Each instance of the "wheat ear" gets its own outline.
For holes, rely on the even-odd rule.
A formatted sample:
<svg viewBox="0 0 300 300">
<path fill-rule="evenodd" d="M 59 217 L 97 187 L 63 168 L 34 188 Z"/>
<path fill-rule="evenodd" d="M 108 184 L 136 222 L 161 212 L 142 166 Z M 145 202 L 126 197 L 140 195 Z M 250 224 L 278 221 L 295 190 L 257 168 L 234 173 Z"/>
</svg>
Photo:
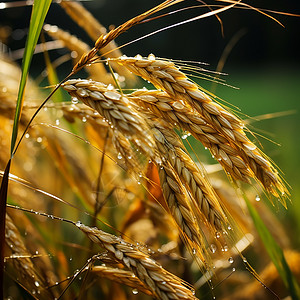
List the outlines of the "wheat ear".
<svg viewBox="0 0 300 300">
<path fill-rule="evenodd" d="M 110 30 L 107 34 L 103 34 L 97 39 L 93 48 L 89 52 L 84 54 L 79 61 L 74 67 L 72 71 L 74 73 L 81 69 L 86 65 L 92 63 L 94 59 L 98 52 L 106 46 L 121 34 L 125 32 L 135 25 L 140 24 L 144 20 L 153 14 L 182 1 L 183 0 L 167 0 L 162 3 L 143 13 L 127 21 L 114 29 Z"/>
<path fill-rule="evenodd" d="M 91 50 L 89 46 L 85 43 L 77 38 L 76 36 L 69 33 L 61 29 L 56 26 L 45 24 L 43 28 L 45 32 L 54 39 L 62 41 L 65 47 L 72 51 L 76 51 L 77 55 L 74 60 L 76 64 L 80 58 L 80 57 Z M 113 82 L 113 78 L 112 78 L 111 74 L 107 73 L 106 69 L 102 63 L 98 63 L 86 68 L 86 70 L 94 80 L 100 80 L 105 83 L 108 84 Z"/>
<path fill-rule="evenodd" d="M 253 175 L 249 170 L 247 165 L 242 159 L 238 150 L 234 146 L 230 145 L 225 137 L 219 133 L 202 118 L 197 111 L 186 105 L 181 101 L 177 101 L 173 99 L 167 93 L 155 90 L 150 91 L 146 90 L 137 90 L 127 97 L 136 104 L 136 108 L 146 113 L 150 110 L 157 118 L 161 118 L 168 122 L 170 127 L 178 128 L 188 132 L 198 140 L 207 148 L 223 167 L 226 172 L 236 179 L 249 183 Z"/>
<path fill-rule="evenodd" d="M 106 35 L 107 31 L 105 27 L 101 24 L 98 21 L 80 2 L 62 1 L 60 4 L 71 18 L 80 26 L 81 26 L 94 42 L 102 35 Z M 108 56 L 113 58 L 120 57 L 122 54 L 114 40 L 111 41 L 111 42 L 101 49 L 100 48 L 100 53 L 107 57 L 106 53 L 108 53 Z M 118 74 L 123 76 L 133 85 L 136 81 L 136 76 L 124 68 L 120 67 L 120 65 L 116 63 L 112 63 L 112 67 L 115 69 Z M 97 80 L 98 77 L 103 83 L 104 81 L 98 76 L 96 77 L 92 76 L 93 79 Z M 79 54 L 83 56 L 83 53 Z M 86 53 L 90 51 L 89 49 Z"/>
<path fill-rule="evenodd" d="M 100 245 L 110 253 L 113 257 L 119 261 L 135 274 L 143 284 L 145 284 L 152 293 L 155 298 L 164 300 L 171 299 L 197 299 L 194 295 L 193 291 L 186 287 L 186 284 L 181 279 L 167 271 L 155 261 L 149 257 L 149 255 L 141 251 L 135 246 L 126 242 L 126 241 L 121 238 L 105 232 L 96 228 L 89 227 L 78 222 L 76 224 L 80 230 L 84 233 L 95 243 Z"/>
<path fill-rule="evenodd" d="M 227 222 L 224 212 L 219 203 L 219 201 L 211 186 L 203 174 L 191 158 L 183 149 L 184 147 L 175 132 L 167 127 L 161 126 L 157 123 L 156 129 L 160 131 L 163 134 L 167 141 L 168 152 L 167 155 L 168 159 L 184 185 L 190 191 L 192 196 L 195 201 L 195 209 L 200 211 L 200 212 L 207 224 L 214 232 L 222 230 Z"/>
<path fill-rule="evenodd" d="M 18 230 L 10 217 L 6 214 L 5 240 L 8 249 L 11 254 L 8 258 L 12 263 L 16 272 L 17 279 L 34 298 L 39 299 L 52 299 L 53 297 L 50 291 L 45 288 L 45 283 L 43 279 L 38 275 L 32 262 L 30 258 L 31 255 L 26 248 L 24 244 L 21 236 Z"/>
<path fill-rule="evenodd" d="M 78 79 L 76 80 L 69 80 L 62 85 L 65 90 L 72 96 L 77 98 L 90 107 L 96 110 L 101 116 L 105 118 L 111 127 L 119 131 L 135 145 L 139 149 L 148 156 L 153 156 L 153 149 L 155 145 L 149 129 L 147 125 L 140 115 L 131 107 L 128 99 L 115 90 L 101 83 L 89 80 L 82 80 Z"/>
<path fill-rule="evenodd" d="M 276 170 L 251 141 L 247 137 L 243 129 L 244 125 L 238 118 L 218 104 L 213 101 L 207 94 L 199 90 L 198 86 L 187 78 L 187 76 L 176 67 L 173 62 L 169 61 L 156 59 L 152 54 L 146 59 L 139 56 L 132 58 L 128 58 L 123 56 L 117 60 L 120 64 L 124 66 L 134 73 L 151 82 L 157 88 L 164 90 L 172 97 L 177 100 L 182 100 L 196 109 L 203 119 L 226 138 L 229 144 L 236 145 L 238 149 L 242 149 L 242 158 L 248 165 L 266 190 L 277 197 L 282 197 L 287 191 Z"/>
<path fill-rule="evenodd" d="M 103 266 L 96 266 L 92 268 L 92 273 L 100 277 L 109 279 L 110 280 L 114 282 L 117 282 L 121 284 L 124 284 L 148 295 L 153 296 L 153 294 L 145 284 L 137 277 L 136 277 L 134 273 L 130 271 L 126 271 L 118 268 L 114 268 Z"/>
</svg>

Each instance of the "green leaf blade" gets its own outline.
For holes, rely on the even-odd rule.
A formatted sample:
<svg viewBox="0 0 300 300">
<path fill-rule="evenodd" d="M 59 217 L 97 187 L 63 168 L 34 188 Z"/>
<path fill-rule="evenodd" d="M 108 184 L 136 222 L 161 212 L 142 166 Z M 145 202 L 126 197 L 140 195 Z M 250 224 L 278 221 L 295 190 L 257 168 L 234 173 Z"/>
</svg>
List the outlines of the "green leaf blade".
<svg viewBox="0 0 300 300">
<path fill-rule="evenodd" d="M 13 156 L 13 152 L 15 147 L 16 142 L 18 133 L 18 129 L 21 116 L 22 109 L 24 98 L 25 88 L 27 80 L 29 69 L 35 48 L 42 28 L 43 24 L 51 3 L 51 0 L 35 0 L 33 6 L 30 22 L 29 31 L 26 43 L 25 48 L 24 54 L 22 62 L 22 73 L 19 88 L 14 121 L 11 142 L 11 156 Z"/>
<path fill-rule="evenodd" d="M 293 300 L 300 300 L 300 288 L 295 278 L 288 265 L 284 255 L 283 251 L 274 239 L 270 232 L 259 215 L 255 208 L 246 196 L 244 194 L 244 198 L 248 209 L 253 221 L 259 235 L 269 256 L 276 268 L 278 272 L 290 294 Z"/>
</svg>

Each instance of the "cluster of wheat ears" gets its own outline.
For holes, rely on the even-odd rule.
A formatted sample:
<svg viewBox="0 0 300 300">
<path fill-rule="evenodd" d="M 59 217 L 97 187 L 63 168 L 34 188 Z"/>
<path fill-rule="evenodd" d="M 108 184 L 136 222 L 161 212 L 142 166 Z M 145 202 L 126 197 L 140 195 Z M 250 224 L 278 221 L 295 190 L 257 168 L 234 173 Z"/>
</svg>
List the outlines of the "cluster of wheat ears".
<svg viewBox="0 0 300 300">
<path fill-rule="evenodd" d="M 71 34 L 55 26 L 45 25 L 44 32 L 70 50 L 74 64 L 71 75 L 59 86 L 70 94 L 72 102 L 63 94 L 63 102 L 47 102 L 33 121 L 29 117 L 38 106 L 41 95 L 34 82 L 29 82 L 20 123 L 23 129 L 30 123 L 11 172 L 9 196 L 10 204 L 7 211 L 6 226 L 5 271 L 7 283 L 7 300 L 30 296 L 36 299 L 93 299 L 123 299 L 145 295 L 158 299 L 197 299 L 195 289 L 183 279 L 195 281 L 200 275 L 198 269 L 207 273 L 197 284 L 208 283 L 212 290 L 211 275 L 231 264 L 238 253 L 246 261 L 240 251 L 254 240 L 252 224 L 240 201 L 236 201 L 238 193 L 242 194 L 243 182 L 255 186 L 254 195 L 262 191 L 284 204 L 288 191 L 274 166 L 249 138 L 243 121 L 228 109 L 218 103 L 216 97 L 206 92 L 184 73 L 192 67 L 181 62 L 157 58 L 153 55 L 129 57 L 122 55 L 114 41 L 116 37 L 160 10 L 180 1 L 167 1 L 107 32 L 105 28 L 78 2 L 64 1 L 59 4 L 74 21 L 78 23 L 95 42 L 93 49 Z M 8 147 L 17 89 L 18 68 L 2 52 L 1 57 L 2 70 L 0 84 L 0 162 L 2 170 L 9 158 Z M 227 175 L 211 181 L 207 170 L 186 149 L 182 137 L 191 136 L 207 149 Z M 152 89 L 137 89 L 139 77 L 152 84 Z M 89 79 L 78 79 L 75 74 L 84 68 Z M 274 217 L 270 217 L 276 226 L 276 235 L 281 227 Z M 130 293 L 118 284 L 130 287 Z M 86 236 L 78 235 L 78 229 Z M 232 186 L 226 184 L 226 177 Z"/>
</svg>

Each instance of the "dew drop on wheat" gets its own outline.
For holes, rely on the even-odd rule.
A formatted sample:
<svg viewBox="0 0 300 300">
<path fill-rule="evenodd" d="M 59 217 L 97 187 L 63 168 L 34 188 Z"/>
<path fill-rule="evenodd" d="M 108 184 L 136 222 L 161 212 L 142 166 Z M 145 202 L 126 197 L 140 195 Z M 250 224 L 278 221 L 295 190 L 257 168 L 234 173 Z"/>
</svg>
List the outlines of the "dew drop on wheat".
<svg viewBox="0 0 300 300">
<path fill-rule="evenodd" d="M 34 283 L 36 287 L 39 287 L 40 285 L 41 284 L 37 281 L 34 282 L 36 283 Z"/>
<path fill-rule="evenodd" d="M 261 199 L 259 195 L 256 195 L 255 199 L 258 203 Z"/>
<path fill-rule="evenodd" d="M 234 261 L 234 260 L 231 256 L 228 260 L 228 261 L 231 265 Z"/>
<path fill-rule="evenodd" d="M 71 100 L 72 104 L 77 104 L 79 102 L 77 97 L 72 97 Z"/>
<path fill-rule="evenodd" d="M 25 139 L 26 137 L 28 139 L 30 136 L 29 132 L 28 134 L 27 132 L 25 135 Z"/>
<path fill-rule="evenodd" d="M 57 120 L 56 118 L 55 123 L 57 126 L 60 124 L 60 120 L 58 119 Z"/>
<path fill-rule="evenodd" d="M 136 295 L 138 294 L 138 290 L 137 289 L 133 289 L 132 292 L 135 296 Z"/>
<path fill-rule="evenodd" d="M 87 120 L 86 117 L 82 117 L 82 121 L 84 124 Z"/>
<path fill-rule="evenodd" d="M 217 251 L 217 248 L 215 244 L 211 244 L 210 248 L 213 254 L 214 253 Z"/>
<path fill-rule="evenodd" d="M 122 158 L 122 157 L 121 153 L 120 154 L 119 152 L 117 157 L 120 161 Z"/>
</svg>

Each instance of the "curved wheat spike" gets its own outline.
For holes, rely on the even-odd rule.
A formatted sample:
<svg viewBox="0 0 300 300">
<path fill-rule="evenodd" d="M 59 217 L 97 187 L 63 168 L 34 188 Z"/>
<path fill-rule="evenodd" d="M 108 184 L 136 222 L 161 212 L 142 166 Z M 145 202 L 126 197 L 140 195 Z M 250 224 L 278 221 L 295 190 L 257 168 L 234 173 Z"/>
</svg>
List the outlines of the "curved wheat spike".
<svg viewBox="0 0 300 300">
<path fill-rule="evenodd" d="M 183 240 L 187 243 L 188 249 L 192 254 L 201 260 L 201 264 L 206 264 L 207 258 L 205 248 L 206 244 L 202 236 L 201 230 L 198 224 L 196 216 L 189 201 L 188 196 L 175 169 L 173 168 L 170 157 L 168 156 L 169 152 L 169 143 L 164 135 L 153 121 L 153 128 L 152 128 L 160 157 L 157 157 L 154 161 L 158 169 L 159 177 L 163 195 L 172 216 L 181 230 L 183 236 Z"/>
<path fill-rule="evenodd" d="M 124 284 L 135 289 L 144 293 L 151 296 L 155 296 L 153 294 L 145 284 L 137 277 L 135 275 L 132 271 L 126 271 L 118 268 L 114 268 L 103 266 L 94 266 L 91 272 L 96 275 L 102 278 L 106 278 L 114 282 L 117 282 L 121 284 Z"/>
<path fill-rule="evenodd" d="M 6 247 L 9 251 L 6 251 L 6 262 L 11 261 L 13 265 L 16 272 L 16 281 L 20 283 L 34 298 L 39 299 L 53 299 L 53 295 L 46 287 L 48 282 L 44 282 L 44 279 L 40 277 L 35 268 L 30 258 L 31 255 L 26 248 L 24 244 L 21 236 L 12 219 L 6 214 L 5 240 Z"/>
<path fill-rule="evenodd" d="M 135 25 L 139 24 L 148 17 L 161 10 L 168 7 L 181 2 L 185 0 L 167 0 L 162 3 L 143 13 L 127 21 L 114 29 L 110 30 L 107 34 L 103 34 L 97 39 L 93 48 L 87 53 L 82 56 L 79 61 L 74 67 L 72 71 L 74 73 L 81 69 L 86 65 L 92 63 L 94 59 L 98 52 L 106 46 L 121 34 L 125 32 Z"/>
<path fill-rule="evenodd" d="M 288 192 L 276 170 L 251 141 L 247 137 L 243 129 L 244 127 L 242 121 L 218 104 L 213 101 L 207 94 L 199 90 L 198 86 L 187 78 L 187 76 L 177 68 L 173 62 L 164 60 L 156 59 L 152 54 L 147 59 L 140 56 L 133 58 L 121 57 L 116 61 L 134 73 L 151 82 L 155 87 L 165 91 L 176 100 L 181 100 L 185 102 L 195 109 L 205 121 L 226 138 L 228 144 L 234 144 L 238 149 L 242 149 L 242 157 L 249 167 L 266 190 L 275 196 L 281 198 Z M 282 199 L 283 204 L 285 205 L 284 199 Z"/>
<path fill-rule="evenodd" d="M 194 292 L 188 288 L 186 283 L 176 276 L 167 271 L 158 263 L 149 257 L 149 255 L 141 251 L 135 246 L 126 242 L 126 241 L 121 238 L 103 231 L 96 228 L 92 228 L 78 222 L 76 224 L 80 230 L 88 236 L 94 243 L 98 244 L 109 252 L 111 255 L 125 266 L 137 276 L 142 283 L 146 285 L 156 299 L 160 299 L 164 300 L 171 299 L 198 299 L 194 296 Z"/>
<path fill-rule="evenodd" d="M 75 36 L 61 29 L 54 25 L 45 24 L 43 28 L 45 32 L 54 39 L 62 41 L 65 47 L 71 51 L 75 51 L 78 55 L 73 59 L 76 64 L 80 58 L 80 57 L 91 50 L 87 44 L 80 40 Z M 114 82 L 112 77 L 111 74 L 107 73 L 106 69 L 102 63 L 98 63 L 86 68 L 86 71 L 90 73 L 91 77 L 95 80 L 100 80 L 106 84 Z"/>
<path fill-rule="evenodd" d="M 205 177 L 205 176 L 199 169 L 196 164 L 191 158 L 183 149 L 184 147 L 175 132 L 166 127 L 157 124 L 156 127 L 164 136 L 168 143 L 168 158 L 179 177 L 191 194 L 196 202 L 196 209 L 199 209 L 209 227 L 212 228 L 214 233 L 223 229 L 227 221 L 225 214 L 219 203 L 219 201 L 211 186 Z"/>
<path fill-rule="evenodd" d="M 78 80 L 69 80 L 61 86 L 72 96 L 77 98 L 87 105 L 96 110 L 101 116 L 105 118 L 111 127 L 119 131 L 135 145 L 139 149 L 148 156 L 152 157 L 155 150 L 155 145 L 148 126 L 142 118 L 130 105 L 128 99 L 115 90 L 101 83 L 93 81 L 76 79 Z"/>
<path fill-rule="evenodd" d="M 106 35 L 107 31 L 105 27 L 101 24 L 98 21 L 80 2 L 66 1 L 62 1 L 60 4 L 71 18 L 81 27 L 82 27 L 94 42 L 102 35 Z M 104 54 L 108 53 L 110 54 L 108 56 L 113 58 L 120 57 L 122 53 L 118 48 L 117 44 L 113 40 L 103 48 L 99 52 L 105 55 L 103 56 L 108 57 Z M 123 68 L 117 63 L 112 63 L 112 67 L 115 69 L 118 74 L 124 76 L 128 80 L 129 80 L 131 84 L 135 84 L 137 80 L 134 74 Z M 99 76 L 97 77 L 92 77 L 93 79 L 98 80 L 97 78 L 103 82 L 104 82 Z M 79 54 L 82 55 L 83 53 Z"/>
<path fill-rule="evenodd" d="M 201 116 L 192 108 L 179 101 L 173 100 L 167 93 L 155 90 L 151 91 L 145 90 L 137 90 L 127 97 L 136 104 L 137 109 L 147 112 L 151 111 L 157 118 L 161 118 L 167 121 L 171 127 L 182 129 L 189 132 L 207 148 L 223 167 L 226 172 L 236 179 L 249 183 L 253 175 L 246 164 L 243 160 L 238 150 L 232 145 L 228 144 L 226 138 L 205 122 Z"/>
</svg>

